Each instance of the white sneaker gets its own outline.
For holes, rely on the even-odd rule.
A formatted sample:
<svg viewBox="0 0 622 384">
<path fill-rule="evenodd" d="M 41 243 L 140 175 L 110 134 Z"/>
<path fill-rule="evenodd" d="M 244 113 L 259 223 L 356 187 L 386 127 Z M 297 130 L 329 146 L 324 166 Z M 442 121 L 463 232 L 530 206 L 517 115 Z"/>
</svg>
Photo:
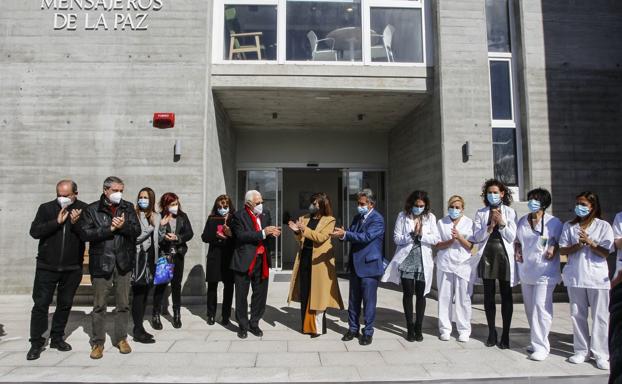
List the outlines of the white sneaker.
<svg viewBox="0 0 622 384">
<path fill-rule="evenodd" d="M 609 361 L 604 359 L 605 358 L 596 358 L 596 365 L 598 369 L 604 370 L 608 370 L 610 369 L 610 365 Z"/>
<path fill-rule="evenodd" d="M 538 351 L 540 352 L 534 352 L 528 357 L 532 360 L 537 361 L 541 361 L 545 360 L 548 356 L 549 355 L 545 352 Z"/>
<path fill-rule="evenodd" d="M 439 339 L 442 341 L 449 341 L 450 339 L 450 335 L 446 333 L 439 335 Z"/>
<path fill-rule="evenodd" d="M 465 334 L 460 334 L 457 340 L 460 342 L 465 343 L 469 341 L 469 335 Z"/>
<path fill-rule="evenodd" d="M 576 354 L 567 359 L 569 362 L 573 364 L 578 364 L 582 363 L 586 361 L 586 356 L 582 354 Z"/>
</svg>

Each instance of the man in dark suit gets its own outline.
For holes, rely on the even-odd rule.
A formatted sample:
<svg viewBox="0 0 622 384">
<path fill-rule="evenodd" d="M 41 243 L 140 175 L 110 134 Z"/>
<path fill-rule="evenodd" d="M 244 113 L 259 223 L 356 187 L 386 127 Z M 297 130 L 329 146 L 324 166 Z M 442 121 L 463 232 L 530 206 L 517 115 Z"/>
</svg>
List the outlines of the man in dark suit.
<svg viewBox="0 0 622 384">
<path fill-rule="evenodd" d="M 263 211 L 263 202 L 261 194 L 256 190 L 246 192 L 244 208 L 234 214 L 231 223 L 231 228 L 234 238 L 234 251 L 231 263 L 231 268 L 234 272 L 236 318 L 239 326 L 238 337 L 242 339 L 246 339 L 248 330 L 257 337 L 261 337 L 263 333 L 259 327 L 259 322 L 265 310 L 268 287 L 269 270 L 271 263 L 269 252 L 269 240 L 280 235 L 280 228 L 271 225 L 271 219 L 269 213 Z M 250 322 L 248 318 L 248 306 L 247 299 L 249 287 L 252 287 L 251 308 Z"/>
<path fill-rule="evenodd" d="M 377 291 L 379 280 L 383 273 L 384 247 L 383 243 L 385 230 L 384 217 L 375 209 L 375 199 L 372 191 L 367 188 L 358 193 L 358 213 L 354 218 L 350 227 L 347 231 L 342 228 L 336 228 L 332 236 L 351 243 L 349 258 L 350 281 L 349 290 L 349 303 L 348 307 L 349 319 L 349 329 L 342 339 L 344 341 L 349 341 L 359 336 L 361 304 L 363 304 L 365 327 L 359 342 L 362 346 L 371 344 L 374 330 L 373 326 L 376 313 Z"/>
</svg>

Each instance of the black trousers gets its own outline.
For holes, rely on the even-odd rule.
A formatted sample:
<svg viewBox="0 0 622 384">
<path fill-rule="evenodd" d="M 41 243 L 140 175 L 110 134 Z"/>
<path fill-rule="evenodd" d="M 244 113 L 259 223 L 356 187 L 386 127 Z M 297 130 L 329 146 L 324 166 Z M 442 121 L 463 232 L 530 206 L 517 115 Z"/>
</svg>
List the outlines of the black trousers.
<svg viewBox="0 0 622 384">
<path fill-rule="evenodd" d="M 181 284 L 183 276 L 184 264 L 184 258 L 176 255 L 173 260 L 175 265 L 174 270 L 173 278 L 170 283 L 173 306 L 173 311 L 178 311 L 181 306 Z M 154 294 L 154 307 L 153 305 L 154 312 L 160 312 L 165 291 L 168 284 L 155 285 Z"/>
<path fill-rule="evenodd" d="M 234 287 L 234 281 L 233 276 L 223 277 L 223 285 L 224 285 L 222 306 L 221 310 L 223 319 L 229 319 L 231 315 Z M 217 300 L 218 281 L 214 282 L 208 282 L 207 287 L 207 316 L 215 317 L 217 309 Z"/>
<path fill-rule="evenodd" d="M 234 279 L 235 283 L 236 317 L 240 329 L 246 330 L 250 327 L 257 327 L 261 318 L 265 311 L 267 297 L 269 278 L 262 279 L 261 274 L 261 262 L 257 262 L 251 277 L 247 272 L 235 272 Z M 248 318 L 248 303 L 247 299 L 249 288 L 252 288 L 250 322 Z"/>
<path fill-rule="evenodd" d="M 148 296 L 150 290 L 153 285 L 133 285 L 132 288 L 132 293 L 133 297 L 132 302 L 131 312 L 134 326 L 133 327 L 133 332 L 134 336 L 144 333 L 145 331 L 143 324 L 143 321 L 147 304 Z"/>
<path fill-rule="evenodd" d="M 408 328 L 413 327 L 413 297 L 416 297 L 415 312 L 415 318 L 414 327 L 416 332 L 421 332 L 426 306 L 426 298 L 424 297 L 425 287 L 425 281 L 416 281 L 413 279 L 406 279 L 402 278 L 401 282 L 403 290 L 403 304 L 406 321 Z"/>
<path fill-rule="evenodd" d="M 31 313 L 30 334 L 30 341 L 32 345 L 42 347 L 45 343 L 45 339 L 42 335 L 48 330 L 48 315 L 49 307 L 52 302 L 55 290 L 57 292 L 57 300 L 55 312 L 53 316 L 50 337 L 53 340 L 63 340 L 65 329 L 70 313 L 76 291 L 80 284 L 82 276 L 82 269 L 60 272 L 37 269 L 34 280 L 32 296 L 34 303 Z"/>
<path fill-rule="evenodd" d="M 609 384 L 622 384 L 622 282 L 610 290 L 610 308 L 609 335 L 610 371 Z"/>
<path fill-rule="evenodd" d="M 502 338 L 509 338 L 509 334 L 513 310 L 513 305 L 512 288 L 509 281 L 499 280 L 499 285 L 501 297 L 501 306 L 503 329 Z M 496 287 L 494 279 L 483 279 L 484 291 L 484 305 L 489 332 L 491 333 L 495 332 L 496 302 L 495 304 Z"/>
</svg>

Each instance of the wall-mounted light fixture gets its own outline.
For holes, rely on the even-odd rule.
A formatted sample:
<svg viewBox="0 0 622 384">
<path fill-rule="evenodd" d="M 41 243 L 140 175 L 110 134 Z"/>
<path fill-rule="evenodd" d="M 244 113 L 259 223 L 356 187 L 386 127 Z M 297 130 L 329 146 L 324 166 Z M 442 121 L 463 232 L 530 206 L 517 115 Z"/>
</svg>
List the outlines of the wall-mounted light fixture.
<svg viewBox="0 0 622 384">
<path fill-rule="evenodd" d="M 471 156 L 472 158 L 472 151 L 471 146 L 469 141 L 467 141 L 463 144 L 462 148 L 463 162 L 468 162 L 470 158 Z"/>
<path fill-rule="evenodd" d="M 182 151 L 181 150 L 181 141 L 180 139 L 176 139 L 175 141 L 174 148 L 174 162 L 178 162 L 180 160 Z"/>
</svg>

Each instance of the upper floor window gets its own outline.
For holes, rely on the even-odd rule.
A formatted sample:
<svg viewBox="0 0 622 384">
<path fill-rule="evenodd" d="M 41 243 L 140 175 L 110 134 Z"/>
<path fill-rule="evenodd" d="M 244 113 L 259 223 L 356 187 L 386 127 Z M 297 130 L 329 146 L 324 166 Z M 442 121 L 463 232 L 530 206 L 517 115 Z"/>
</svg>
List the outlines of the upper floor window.
<svg viewBox="0 0 622 384">
<path fill-rule="evenodd" d="M 424 0 L 215 0 L 214 36 L 223 36 L 215 39 L 213 52 L 215 61 L 275 62 L 280 63 L 290 62 L 357 63 L 361 64 L 382 63 L 407 63 L 425 65 L 425 23 Z"/>
<path fill-rule="evenodd" d="M 488 48 L 488 52 L 511 52 L 511 43 L 508 0 L 486 0 L 486 14 L 487 26 Z"/>
</svg>

